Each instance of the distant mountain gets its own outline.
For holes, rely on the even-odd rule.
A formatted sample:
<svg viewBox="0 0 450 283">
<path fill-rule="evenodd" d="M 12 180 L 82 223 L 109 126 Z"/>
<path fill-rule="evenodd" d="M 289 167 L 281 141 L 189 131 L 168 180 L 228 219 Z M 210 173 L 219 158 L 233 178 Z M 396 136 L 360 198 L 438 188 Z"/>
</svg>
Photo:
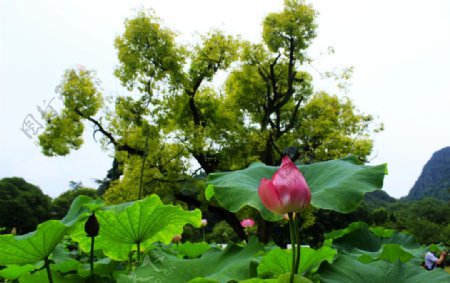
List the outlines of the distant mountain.
<svg viewBox="0 0 450 283">
<path fill-rule="evenodd" d="M 387 207 L 389 203 L 390 204 L 396 202 L 396 199 L 387 194 L 385 191 L 381 190 L 377 190 L 372 192 L 364 194 L 364 201 L 369 208 Z"/>
<path fill-rule="evenodd" d="M 434 153 L 429 161 L 425 165 L 421 174 L 405 199 L 412 200 L 417 200 L 426 197 L 434 197 L 441 200 L 450 201 L 450 147 L 446 147 Z"/>
</svg>

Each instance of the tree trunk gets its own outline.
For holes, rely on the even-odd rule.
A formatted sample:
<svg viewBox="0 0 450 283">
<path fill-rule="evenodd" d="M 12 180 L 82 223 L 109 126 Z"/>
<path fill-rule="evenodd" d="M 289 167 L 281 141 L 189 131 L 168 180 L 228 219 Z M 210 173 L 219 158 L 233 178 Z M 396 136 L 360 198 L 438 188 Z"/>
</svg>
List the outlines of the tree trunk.
<svg viewBox="0 0 450 283">
<path fill-rule="evenodd" d="M 267 221 L 262 218 L 258 219 L 258 225 L 257 234 L 259 242 L 266 244 L 267 243 L 271 240 L 274 223 L 272 222 Z"/>
</svg>

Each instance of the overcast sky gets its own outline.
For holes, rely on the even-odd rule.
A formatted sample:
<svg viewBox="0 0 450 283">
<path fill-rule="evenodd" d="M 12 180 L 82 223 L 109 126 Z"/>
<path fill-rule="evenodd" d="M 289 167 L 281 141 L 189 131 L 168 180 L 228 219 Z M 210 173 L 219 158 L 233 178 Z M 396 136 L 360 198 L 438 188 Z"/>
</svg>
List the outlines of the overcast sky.
<svg viewBox="0 0 450 283">
<path fill-rule="evenodd" d="M 33 117 L 42 124 L 37 107 L 50 103 L 58 111 L 62 106 L 54 91 L 65 69 L 81 64 L 96 71 L 105 95 L 127 95 L 112 72 L 117 62 L 113 41 L 123 30 L 123 19 L 132 17 L 140 7 L 153 8 L 166 25 L 179 33 L 181 42 L 189 42 L 196 32 L 200 34 L 217 27 L 255 42 L 260 40 L 262 18 L 268 13 L 281 10 L 283 0 L 177 0 L 132 1 L 80 0 L 0 0 L 0 178 L 19 176 L 36 185 L 53 198 L 69 188 L 69 180 L 80 181 L 89 186 L 95 186 L 94 179 L 103 179 L 113 160 L 93 141 L 91 125 L 87 125 L 84 144 L 80 150 L 63 157 L 45 157 L 34 143 L 37 136 L 28 137 L 20 129 L 25 119 Z M 450 3 L 445 0 L 413 1 L 311 0 L 318 13 L 318 35 L 308 54 L 315 60 L 314 68 L 319 72 L 350 66 L 355 68 L 348 95 L 362 112 L 376 116 L 378 122 L 384 122 L 385 131 L 374 136 L 375 143 L 372 164 L 388 163 L 389 174 L 385 179 L 384 189 L 393 197 L 405 196 L 420 174 L 423 166 L 435 151 L 450 144 Z M 314 90 L 336 91 L 329 82 L 317 79 Z M 332 55 L 325 55 L 328 46 L 333 46 L 336 52 Z"/>
</svg>

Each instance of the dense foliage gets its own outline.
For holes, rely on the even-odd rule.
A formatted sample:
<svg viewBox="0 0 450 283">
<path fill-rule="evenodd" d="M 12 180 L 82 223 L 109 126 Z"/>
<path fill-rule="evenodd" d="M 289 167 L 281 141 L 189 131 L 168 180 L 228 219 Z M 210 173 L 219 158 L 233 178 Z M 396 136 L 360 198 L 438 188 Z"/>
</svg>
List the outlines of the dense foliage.
<svg viewBox="0 0 450 283">
<path fill-rule="evenodd" d="M 421 244 L 429 244 L 442 242 L 449 246 L 450 242 L 450 204 L 448 201 L 444 201 L 432 198 L 425 198 L 417 201 L 408 201 L 402 200 L 388 206 L 385 210 L 389 215 L 383 225 L 397 229 L 407 231 L 416 237 Z"/>
<path fill-rule="evenodd" d="M 43 194 L 40 188 L 27 182 L 23 178 L 13 177 L 10 178 L 4 178 L 0 180 L 0 227 L 5 228 L 6 232 L 10 232 L 14 228 L 17 233 L 21 234 L 33 231 L 39 223 L 49 218 L 50 206 L 51 198 Z"/>
<path fill-rule="evenodd" d="M 416 232 L 417 214 L 428 224 L 449 225 L 434 209 L 435 201 L 427 200 L 415 205 L 379 200 L 378 204 L 362 206 L 364 194 L 382 189 L 386 165 L 363 166 L 372 149 L 370 134 L 377 130 L 370 115 L 359 113 L 348 99 L 313 90 L 312 77 L 303 68 L 312 60 L 305 54 L 316 35 L 315 10 L 300 0 L 286 0 L 283 11 L 268 14 L 263 22 L 262 41 L 254 44 L 215 29 L 200 37 L 196 44 L 184 45 L 177 42 L 175 33 L 164 25 L 152 12 L 139 11 L 135 17 L 125 21 L 125 31 L 114 40 L 119 62 L 115 75 L 131 93 L 105 101 L 94 72 L 83 67 L 66 70 L 58 90 L 65 105 L 60 114 L 46 113 L 47 126 L 39 141 L 44 154 L 51 156 L 68 154 L 82 146 L 84 123 L 92 123 L 104 146 L 112 146 L 113 166 L 100 186 L 101 199 L 80 195 L 82 188 L 66 192 L 54 201 L 53 208 L 60 220 L 48 220 L 38 225 L 36 231 L 20 236 L 0 235 L 0 277 L 21 282 L 245 282 L 294 282 L 293 266 L 289 264 L 292 255 L 300 266 L 295 282 L 440 282 L 450 279 L 450 275 L 441 270 L 430 273 L 419 267 L 426 248 L 409 235 L 378 226 L 378 224 Z M 260 179 L 272 177 L 283 154 L 299 161 L 296 166 L 303 174 L 312 192 L 311 208 L 300 213 L 301 232 L 294 226 L 293 234 L 300 237 L 296 243 L 309 244 L 294 251 L 286 248 L 286 223 L 282 216 L 265 208 L 258 194 Z M 212 83 L 219 71 L 228 72 L 222 89 Z M 242 227 L 240 219 L 255 217 L 256 227 Z M 213 241 L 235 240 L 223 248 L 215 243 L 206 243 L 206 239 Z M 201 227 L 201 217 L 208 217 L 208 227 Z M 419 235 L 420 242 L 439 240 Z M 369 224 L 353 221 L 364 219 Z"/>
<path fill-rule="evenodd" d="M 61 220 L 49 220 L 39 225 L 36 231 L 22 236 L 0 235 L 0 264 L 5 266 L 0 271 L 0 277 L 21 282 L 134 282 L 138 281 L 157 282 L 289 282 L 291 251 L 272 244 L 264 245 L 252 237 L 239 244 L 230 243 L 223 249 L 214 244 L 209 244 L 198 239 L 194 242 L 171 244 L 172 239 L 183 231 L 183 226 L 189 224 L 200 230 L 202 216 L 199 210 L 187 211 L 178 206 L 166 205 L 154 194 L 142 200 L 110 206 L 106 206 L 102 200 L 79 195 L 73 202 L 67 215 Z M 300 274 L 295 276 L 295 282 L 355 282 L 359 280 L 366 282 L 442 282 L 450 279 L 450 275 L 443 270 L 427 271 L 419 266 L 428 247 L 419 244 L 412 236 L 381 227 L 372 227 L 362 222 L 355 222 L 345 228 L 325 234 L 320 248 L 301 247 Z M 354 164 L 355 159 L 345 159 L 340 161 L 319 163 L 300 167 L 311 186 L 312 195 L 317 197 L 315 209 L 326 206 L 335 211 L 347 208 L 349 212 L 357 208 L 355 203 L 362 201 L 361 191 L 365 192 L 377 190 L 381 185 L 386 168 L 382 165 L 373 167 Z M 231 173 L 214 174 L 210 179 L 213 192 L 207 192 L 208 198 L 225 197 L 229 187 L 235 186 L 236 174 L 240 174 L 244 184 L 242 196 L 249 201 L 248 206 L 257 203 L 257 187 L 251 188 L 251 183 L 271 175 L 277 167 L 255 164 L 246 169 Z M 94 216 L 97 227 L 94 234 L 88 226 Z M 265 218 L 276 219 L 270 212 L 264 212 Z M 338 195 L 328 194 L 332 191 L 343 191 L 347 193 Z M 258 204 L 254 207 L 263 213 L 264 207 Z M 236 193 L 231 189 L 228 193 L 229 198 Z M 325 196 L 318 197 L 323 191 Z M 330 172 L 324 178 L 324 172 Z"/>
<path fill-rule="evenodd" d="M 296 146 L 302 153 L 299 160 L 305 164 L 341 158 L 353 153 L 361 161 L 366 161 L 372 150 L 371 134 L 381 128 L 373 125 L 373 117 L 358 111 L 349 99 L 322 92 L 314 92 L 312 76 L 304 70 L 312 59 L 307 56 L 307 50 L 316 35 L 316 11 L 302 0 L 285 0 L 284 10 L 268 14 L 262 22 L 262 42 L 254 43 L 215 29 L 201 36 L 191 45 L 179 43 L 175 33 L 152 12 L 140 11 L 133 17 L 125 21 L 125 29 L 114 41 L 119 63 L 114 74 L 130 92 L 110 99 L 105 98 L 94 72 L 84 67 L 66 70 L 58 90 L 65 105 L 60 114 L 48 113 L 46 130 L 39 138 L 43 153 L 50 156 L 67 154 L 81 146 L 85 122 L 94 125 L 96 138 L 100 136 L 104 146 L 112 150 L 113 166 L 100 186 L 104 199 L 110 204 L 139 199 L 154 193 L 159 195 L 165 203 L 180 203 L 189 207 L 203 206 L 204 210 L 230 225 L 241 239 L 246 238 L 236 216 L 214 202 L 207 203 L 203 197 L 204 181 L 197 176 L 214 172 L 242 169 L 256 161 L 269 165 L 278 165 L 285 147 Z M 260 225 L 259 238 L 267 242 L 270 232 L 270 223 Z M 221 72 L 227 73 L 223 86 L 212 82 L 219 77 Z"/>
</svg>

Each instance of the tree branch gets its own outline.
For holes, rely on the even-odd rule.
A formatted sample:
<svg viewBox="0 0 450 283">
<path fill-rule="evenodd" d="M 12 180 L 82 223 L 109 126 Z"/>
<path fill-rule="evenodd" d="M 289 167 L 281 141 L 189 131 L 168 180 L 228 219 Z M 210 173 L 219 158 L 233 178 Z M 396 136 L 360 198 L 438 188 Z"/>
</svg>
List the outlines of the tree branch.
<svg viewBox="0 0 450 283">
<path fill-rule="evenodd" d="M 293 85 L 295 77 L 296 77 L 296 73 L 294 69 L 295 63 L 295 55 L 294 53 L 295 49 L 295 45 L 294 38 L 290 36 L 289 40 L 290 44 L 289 49 L 289 59 L 287 79 L 287 90 L 282 100 L 277 103 L 274 108 L 275 110 L 279 109 L 287 103 L 291 98 L 294 93 L 294 89 Z"/>
<path fill-rule="evenodd" d="M 281 56 L 281 53 L 278 53 L 278 55 L 270 65 L 270 80 L 272 84 L 273 97 L 273 101 L 276 102 L 279 96 L 277 89 L 275 73 L 275 66 Z"/>
<path fill-rule="evenodd" d="M 100 132 L 105 136 L 107 137 L 110 142 L 111 143 L 112 143 L 117 151 L 126 151 L 130 154 L 138 155 L 140 156 L 144 156 L 144 151 L 140 149 L 134 148 L 126 144 L 119 144 L 112 134 L 102 127 L 101 123 L 89 116 L 85 116 L 79 109 L 74 109 L 75 113 L 76 113 L 81 117 L 93 123 L 97 128 L 94 132 L 94 133 L 99 131 Z"/>
<path fill-rule="evenodd" d="M 288 125 L 286 125 L 284 129 L 279 131 L 275 137 L 275 141 L 276 140 L 282 136 L 284 134 L 293 128 L 295 124 L 296 119 L 297 120 L 299 108 L 301 103 L 303 99 L 299 99 L 295 107 Z"/>
</svg>

